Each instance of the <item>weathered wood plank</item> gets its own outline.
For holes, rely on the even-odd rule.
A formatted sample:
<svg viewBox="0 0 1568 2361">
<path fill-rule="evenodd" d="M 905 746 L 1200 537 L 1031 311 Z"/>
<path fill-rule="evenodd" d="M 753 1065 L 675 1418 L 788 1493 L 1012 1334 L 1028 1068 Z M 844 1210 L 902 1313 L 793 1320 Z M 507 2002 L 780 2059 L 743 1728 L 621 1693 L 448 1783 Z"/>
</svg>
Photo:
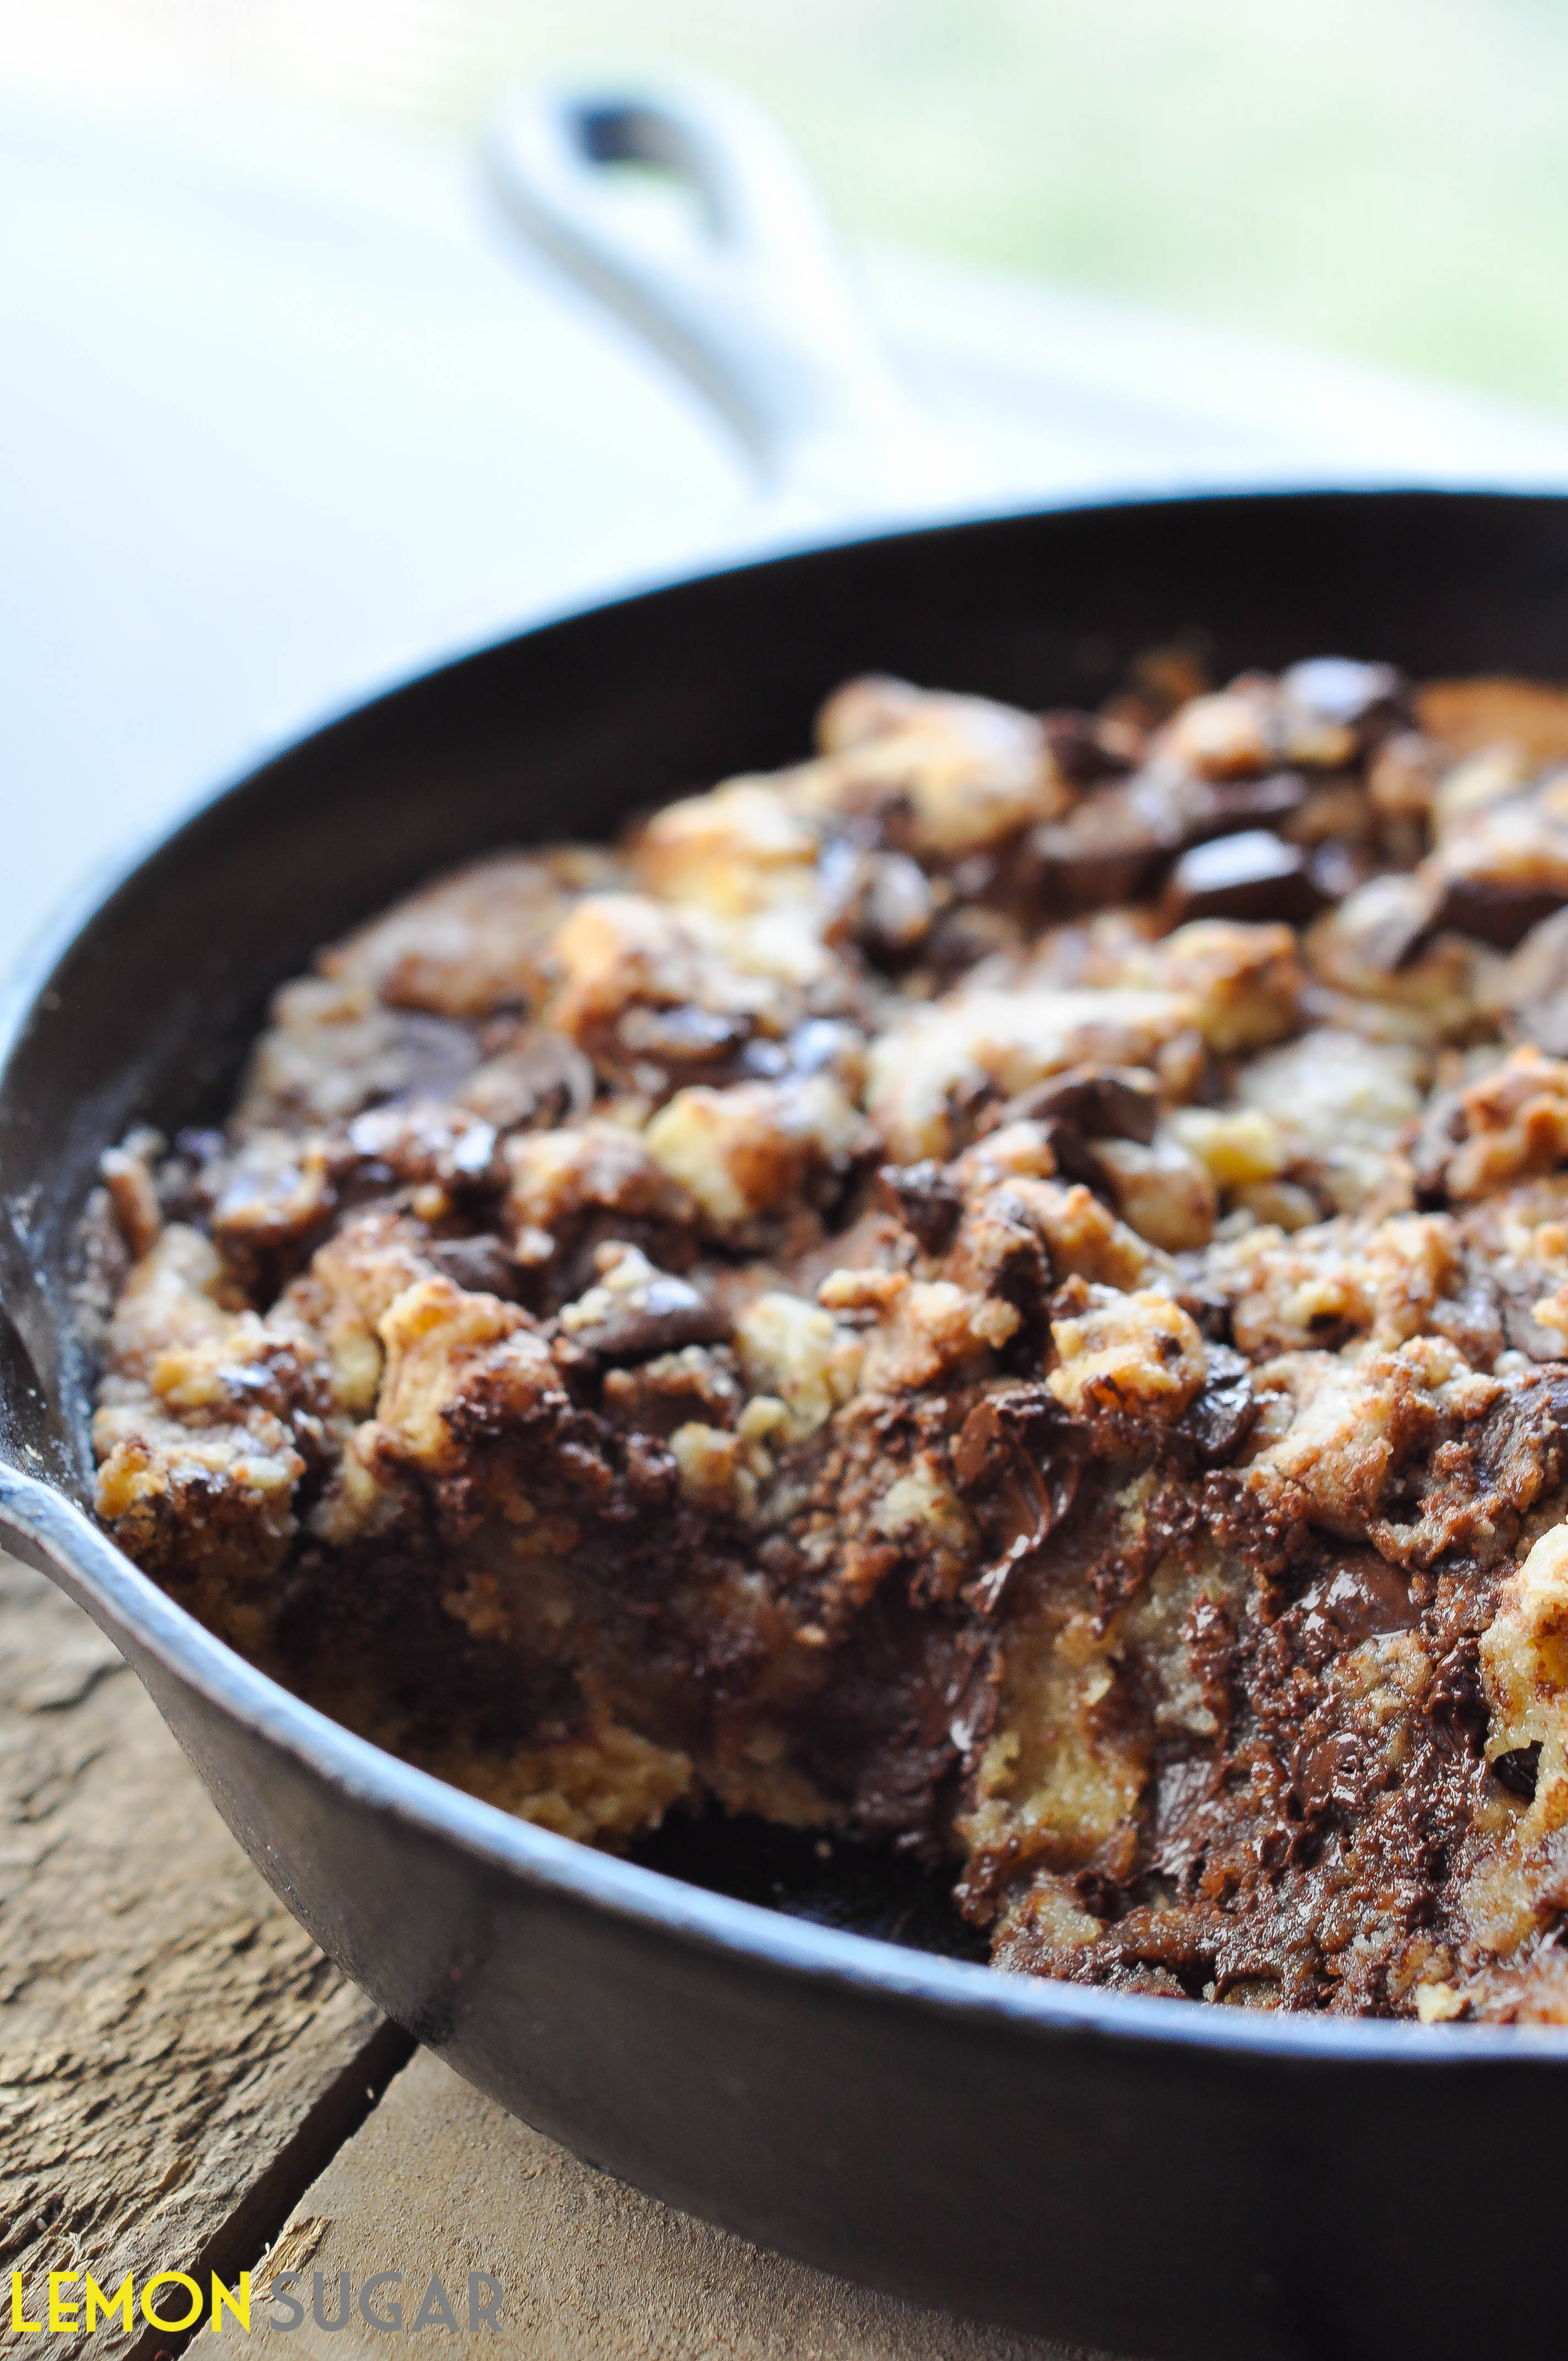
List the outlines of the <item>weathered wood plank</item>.
<svg viewBox="0 0 1568 2361">
<path fill-rule="evenodd" d="M 107 2284 L 165 2268 L 229 2268 L 251 2258 L 312 2172 L 364 2112 L 367 2084 L 384 2080 L 408 2048 L 298 1927 L 239 1850 L 141 1687 L 85 1616 L 35 1573 L 0 1556 L 0 2269 L 22 2268 L 27 2291 L 42 2297 L 47 2270 L 90 2267 Z M 99 2327 L 89 2347 L 70 2334 L 29 2337 L 16 2347 L 43 2360 L 85 2349 L 106 2361 L 128 2349 L 122 2333 Z"/>
<path fill-rule="evenodd" d="M 246 2361 L 349 2361 L 387 2348 L 357 2314 L 338 2333 L 324 2334 L 311 2318 L 313 2274 L 322 2273 L 323 2315 L 335 2319 L 341 2272 L 348 2271 L 355 2296 L 371 2273 L 402 2271 L 403 2287 L 381 2289 L 373 2302 L 400 2296 L 410 2327 L 433 2273 L 439 2273 L 464 2333 L 434 2339 L 443 2355 L 470 2352 L 496 2361 L 1069 2361 L 1064 2348 L 960 2321 L 873 2293 L 786 2260 L 675 2212 L 588 2168 L 485 2099 L 425 2051 L 394 2079 L 380 2104 L 302 2197 L 274 2257 L 303 2273 L 304 2320 L 292 2333 L 263 2323 L 287 2317 L 257 2301 Z M 466 2330 L 469 2271 L 490 2272 L 503 2286 L 499 2332 Z"/>
</svg>

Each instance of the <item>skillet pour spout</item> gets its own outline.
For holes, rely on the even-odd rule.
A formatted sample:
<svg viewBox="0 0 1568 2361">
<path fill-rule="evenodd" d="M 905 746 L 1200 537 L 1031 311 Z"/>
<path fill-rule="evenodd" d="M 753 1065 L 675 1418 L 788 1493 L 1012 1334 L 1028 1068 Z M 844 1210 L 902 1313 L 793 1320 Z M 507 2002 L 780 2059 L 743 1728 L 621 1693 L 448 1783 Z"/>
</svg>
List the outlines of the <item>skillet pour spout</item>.
<svg viewBox="0 0 1568 2361">
<path fill-rule="evenodd" d="M 291 748 L 176 829 L 24 979 L 0 1039 L 0 1191 L 7 1214 L 0 1355 L 0 1534 L 92 1613 L 143 1678 L 240 1842 L 305 1927 L 386 2011 L 497 2100 L 588 2159 L 675 2204 L 833 2271 L 959 2312 L 1123 2353 L 1205 2361 L 1376 2361 L 1552 2345 L 1562 2305 L 1550 2267 L 1565 2191 L 1558 2110 L 1568 2105 L 1568 2037 L 1549 2028 L 1451 2027 L 1298 2017 L 1049 1984 L 814 1923 L 582 1848 L 446 1786 L 344 1730 L 227 1650 L 119 1554 L 84 1509 L 92 1367 L 74 1327 L 75 1243 L 101 1154 L 137 1122 L 172 1133 L 223 1108 L 271 991 L 312 955 L 432 872 L 501 845 L 612 830 L 632 808 L 685 787 L 789 759 L 825 692 L 855 671 L 889 671 L 1040 708 L 1097 703 L 1139 652 L 1196 629 L 1220 675 L 1328 647 L 1371 652 L 1419 675 L 1493 670 L 1568 677 L 1568 499 L 1409 490 L 1229 496 L 1063 509 L 853 540 L 674 584 L 552 622 L 401 686 Z"/>
</svg>

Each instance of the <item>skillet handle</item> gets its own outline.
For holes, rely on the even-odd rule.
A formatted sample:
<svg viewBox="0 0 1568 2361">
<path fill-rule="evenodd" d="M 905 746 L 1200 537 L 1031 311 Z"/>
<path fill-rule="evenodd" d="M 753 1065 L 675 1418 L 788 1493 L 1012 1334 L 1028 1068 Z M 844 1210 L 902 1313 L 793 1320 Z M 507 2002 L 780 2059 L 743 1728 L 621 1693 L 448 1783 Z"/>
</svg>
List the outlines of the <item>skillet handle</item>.
<svg viewBox="0 0 1568 2361">
<path fill-rule="evenodd" d="M 989 472 L 926 419 L 892 371 L 817 193 L 790 148 L 768 120 L 735 93 L 685 82 L 624 93 L 521 93 L 501 114 L 488 154 L 492 172 L 508 214 L 573 276 L 665 352 L 729 420 L 772 489 L 788 505 L 837 518 L 971 504 L 998 489 Z M 622 209 L 609 185 L 617 166 L 652 168 L 674 179 L 695 202 L 696 225 L 673 236 Z"/>
</svg>

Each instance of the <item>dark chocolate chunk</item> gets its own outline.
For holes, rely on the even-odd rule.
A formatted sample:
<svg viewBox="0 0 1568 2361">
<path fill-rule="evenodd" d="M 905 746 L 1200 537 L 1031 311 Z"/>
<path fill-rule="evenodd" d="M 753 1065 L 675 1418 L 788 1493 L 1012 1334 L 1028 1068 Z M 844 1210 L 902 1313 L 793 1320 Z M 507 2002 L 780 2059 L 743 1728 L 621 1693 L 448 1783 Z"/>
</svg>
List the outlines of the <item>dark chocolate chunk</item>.
<svg viewBox="0 0 1568 2361">
<path fill-rule="evenodd" d="M 1255 777 L 1212 781 L 1197 777 L 1181 783 L 1174 797 L 1183 845 L 1191 846 L 1245 830 L 1274 826 L 1290 818 L 1305 803 L 1309 783 L 1299 772 L 1280 771 Z"/>
<path fill-rule="evenodd" d="M 1552 889 L 1513 886 L 1475 873 L 1443 874 L 1431 924 L 1434 930 L 1452 930 L 1505 950 L 1516 949 L 1534 928 L 1564 906 L 1565 894 Z"/>
<path fill-rule="evenodd" d="M 1158 1119 L 1159 1101 L 1157 1079 L 1145 1069 L 1084 1064 L 1047 1077 L 998 1108 L 990 1129 L 1014 1120 L 1050 1121 L 1075 1131 L 1086 1138 L 1121 1137 L 1146 1145 L 1153 1141 Z"/>
<path fill-rule="evenodd" d="M 932 1257 L 944 1253 L 951 1241 L 962 1211 L 963 1194 L 934 1159 L 902 1167 L 889 1164 L 879 1169 L 876 1180 L 884 1202 L 915 1235 L 924 1251 Z"/>
<path fill-rule="evenodd" d="M 1250 1366 L 1244 1356 L 1223 1344 L 1211 1344 L 1206 1347 L 1207 1373 L 1204 1386 L 1181 1418 L 1177 1431 L 1191 1442 L 1201 1466 L 1215 1467 L 1234 1457 L 1255 1422 L 1257 1408 L 1250 1382 Z"/>
<path fill-rule="evenodd" d="M 1037 826 L 1028 840 L 1030 864 L 1047 895 L 1063 908 L 1077 910 L 1132 900 L 1151 888 L 1180 840 L 1174 826 L 1152 815 L 1147 802 L 1131 785 L 1118 784 L 1091 789 L 1063 821 Z"/>
<path fill-rule="evenodd" d="M 612 1367 L 604 1373 L 602 1397 L 603 1412 L 622 1426 L 666 1441 L 681 1426 L 694 1421 L 722 1428 L 730 1426 L 742 1401 L 741 1389 L 725 1354 L 687 1348 L 627 1367 Z M 781 1580 L 799 1572 L 798 1554 L 784 1535 L 770 1536 L 759 1552 L 760 1560 Z"/>
<path fill-rule="evenodd" d="M 1443 1196 L 1448 1163 L 1453 1151 L 1466 1137 L 1467 1120 L 1461 1089 L 1442 1093 L 1431 1102 L 1422 1118 L 1410 1156 L 1416 1187 L 1424 1201 L 1436 1202 Z"/>
<path fill-rule="evenodd" d="M 444 1275 L 466 1291 L 488 1293 L 508 1301 L 521 1301 L 523 1278 L 519 1267 L 498 1238 L 487 1234 L 469 1237 L 433 1241 L 427 1250 L 430 1258 Z"/>
<path fill-rule="evenodd" d="M 995 1564 L 965 1588 L 964 1598 L 986 1615 L 996 1609 L 1016 1568 L 1037 1551 L 1070 1509 L 1077 1493 L 1080 1468 L 1077 1458 L 1064 1449 L 1057 1408 L 1043 1386 L 1017 1386 L 983 1399 L 970 1413 L 950 1451 L 955 1477 L 998 1555 Z"/>
<path fill-rule="evenodd" d="M 1060 708 L 1045 712 L 1040 718 L 1047 746 L 1058 769 L 1072 785 L 1083 786 L 1112 774 L 1124 773 L 1131 768 L 1136 732 L 1079 709 Z"/>
<path fill-rule="evenodd" d="M 641 1291 L 624 1298 L 597 1324 L 574 1329 L 573 1343 L 597 1355 L 600 1361 L 640 1359 L 690 1345 L 720 1342 L 729 1334 L 730 1321 L 723 1309 L 681 1279 L 658 1271 Z"/>
<path fill-rule="evenodd" d="M 1214 839 L 1183 852 L 1168 882 L 1161 906 L 1163 917 L 1172 927 L 1198 917 L 1222 917 L 1245 921 L 1281 920 L 1292 924 L 1304 924 L 1322 906 L 1323 897 L 1312 877 L 1304 851 L 1266 830 L 1256 829 Z"/>
<path fill-rule="evenodd" d="M 1207 1341 L 1228 1345 L 1232 1335 L 1233 1307 L 1230 1298 L 1192 1266 L 1201 1264 L 1201 1255 L 1187 1253 L 1177 1258 L 1183 1276 L 1176 1299 Z"/>
<path fill-rule="evenodd" d="M 1524 1747 L 1508 1751 L 1492 1759 L 1489 1766 L 1494 1775 L 1510 1793 L 1533 1802 L 1537 1792 L 1539 1763 L 1542 1744 L 1538 1740 Z"/>
</svg>

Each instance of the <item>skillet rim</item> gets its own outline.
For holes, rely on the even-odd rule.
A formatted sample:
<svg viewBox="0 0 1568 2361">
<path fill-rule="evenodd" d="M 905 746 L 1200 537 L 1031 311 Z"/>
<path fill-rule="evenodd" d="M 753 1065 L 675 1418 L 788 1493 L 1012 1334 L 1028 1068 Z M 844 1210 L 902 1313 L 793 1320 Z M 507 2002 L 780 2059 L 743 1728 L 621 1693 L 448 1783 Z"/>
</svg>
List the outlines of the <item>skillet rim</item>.
<svg viewBox="0 0 1568 2361">
<path fill-rule="evenodd" d="M 742 1959 L 766 1972 L 1016 2030 L 1020 2037 L 1078 2037 L 1121 2048 L 1211 2051 L 1244 2061 L 1452 2069 L 1568 2060 L 1568 2026 L 1464 2026 L 1223 2008 L 1023 1976 L 828 1927 L 707 1889 L 542 1828 L 408 1763 L 307 1704 L 213 1634 L 144 1574 L 58 1483 L 22 1472 L 0 1455 L 0 1539 L 7 1528 L 33 1564 L 47 1559 L 68 1593 L 218 1710 L 352 1798 L 457 1848 L 487 1867 L 692 1949 Z M 11 1087 L 16 1058 L 92 928 L 158 863 L 320 740 L 503 650 L 582 619 L 627 609 L 685 587 L 735 581 L 839 550 L 931 538 L 1068 513 L 1273 506 L 1318 500 L 1340 507 L 1413 495 L 1447 502 L 1568 506 L 1563 486 L 1428 483 L 1316 484 L 1310 482 L 1068 499 L 884 529 L 814 536 L 717 566 L 696 565 L 535 615 L 521 629 L 469 643 L 330 709 L 102 866 L 36 931 L 0 984 L 0 1105 Z"/>
</svg>

